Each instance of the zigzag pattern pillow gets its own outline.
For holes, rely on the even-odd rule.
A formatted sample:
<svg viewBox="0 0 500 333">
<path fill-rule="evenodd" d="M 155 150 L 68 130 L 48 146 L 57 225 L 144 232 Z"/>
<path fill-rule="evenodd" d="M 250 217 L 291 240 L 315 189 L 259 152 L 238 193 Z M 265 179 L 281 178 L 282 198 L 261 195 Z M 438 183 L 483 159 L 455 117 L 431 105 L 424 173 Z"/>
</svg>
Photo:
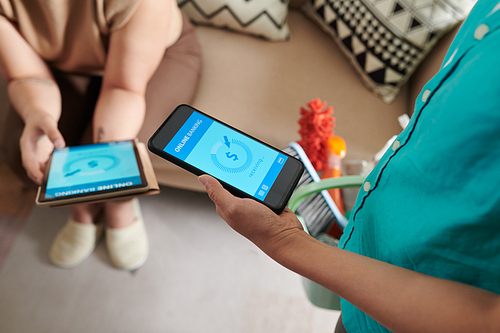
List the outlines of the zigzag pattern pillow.
<svg viewBox="0 0 500 333">
<path fill-rule="evenodd" d="M 271 41 L 281 41 L 289 39 L 289 31 L 287 23 L 288 9 L 289 0 L 177 0 L 180 7 L 194 23 L 214 26 L 261 37 Z"/>
<path fill-rule="evenodd" d="M 402 86 L 440 38 L 466 16 L 477 0 L 308 0 L 302 9 L 306 14 L 320 24 L 322 28 L 334 38 L 360 74 L 367 86 L 387 103 L 392 102 Z"/>
</svg>

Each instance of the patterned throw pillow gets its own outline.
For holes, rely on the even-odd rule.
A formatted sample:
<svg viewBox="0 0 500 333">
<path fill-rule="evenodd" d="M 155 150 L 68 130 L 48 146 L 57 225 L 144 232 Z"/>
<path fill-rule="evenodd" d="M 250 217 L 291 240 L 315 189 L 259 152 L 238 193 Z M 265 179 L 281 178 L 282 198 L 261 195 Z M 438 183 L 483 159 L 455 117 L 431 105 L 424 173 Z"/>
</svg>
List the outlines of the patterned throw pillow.
<svg viewBox="0 0 500 333">
<path fill-rule="evenodd" d="M 334 38 L 361 76 L 367 86 L 387 103 L 392 102 L 402 86 L 409 78 L 418 65 L 430 51 L 441 37 L 465 17 L 477 0 L 308 0 L 303 7 L 304 13 L 319 23 L 322 28 Z"/>
<path fill-rule="evenodd" d="M 180 7 L 194 23 L 214 26 L 261 37 L 271 41 L 281 41 L 289 39 L 289 31 L 287 23 L 288 9 L 289 0 L 177 0 Z"/>
</svg>

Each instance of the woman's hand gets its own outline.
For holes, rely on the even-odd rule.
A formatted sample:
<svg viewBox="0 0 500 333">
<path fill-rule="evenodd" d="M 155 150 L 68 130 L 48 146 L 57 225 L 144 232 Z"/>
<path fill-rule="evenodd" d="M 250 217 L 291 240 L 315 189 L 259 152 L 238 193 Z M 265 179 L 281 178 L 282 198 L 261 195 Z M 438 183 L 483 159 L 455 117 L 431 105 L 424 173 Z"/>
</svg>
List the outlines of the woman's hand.
<svg viewBox="0 0 500 333">
<path fill-rule="evenodd" d="M 222 186 L 217 180 L 210 176 L 206 175 L 199 176 L 200 182 L 204 185 L 211 200 L 215 203 L 218 214 L 236 231 L 254 243 L 260 248 L 267 253 L 281 249 L 291 237 L 288 237 L 300 232 L 304 232 L 301 224 L 291 210 L 287 208 L 279 215 L 276 214 L 271 210 L 265 206 L 251 199 L 247 199 L 237 198 L 227 191 Z"/>
<path fill-rule="evenodd" d="M 210 197 L 216 205 L 219 215 L 234 229 L 252 241 L 272 258 L 285 267 L 329 289 L 354 305 L 393 332 L 500 332 L 500 295 L 461 283 L 437 278 L 419 273 L 324 244 L 306 234 L 292 212 L 287 209 L 278 216 L 264 206 L 253 200 L 236 198 L 228 192 L 212 177 L 203 174 L 199 179 L 205 186 Z"/>
<path fill-rule="evenodd" d="M 39 185 L 42 179 L 44 166 L 48 158 L 45 150 L 51 151 L 54 147 L 61 147 L 65 145 L 63 137 L 56 127 L 61 111 L 61 98 L 59 89 L 48 66 L 40 56 L 21 35 L 14 24 L 7 20 L 4 16 L 0 16 L 0 72 L 7 83 L 8 93 L 11 104 L 26 124 L 20 140 L 20 146 L 23 164 L 29 177 Z M 53 144 L 42 145 L 46 140 L 39 140 L 46 135 Z"/>
<path fill-rule="evenodd" d="M 57 126 L 57 122 L 51 115 L 44 113 L 39 112 L 33 113 L 25 120 L 25 126 L 20 141 L 20 146 L 23 165 L 29 177 L 36 183 L 40 185 L 43 175 L 44 169 L 50 153 L 53 147 L 60 148 L 65 146 L 65 141 Z M 54 146 L 44 144 L 41 139 L 46 136 Z"/>
</svg>

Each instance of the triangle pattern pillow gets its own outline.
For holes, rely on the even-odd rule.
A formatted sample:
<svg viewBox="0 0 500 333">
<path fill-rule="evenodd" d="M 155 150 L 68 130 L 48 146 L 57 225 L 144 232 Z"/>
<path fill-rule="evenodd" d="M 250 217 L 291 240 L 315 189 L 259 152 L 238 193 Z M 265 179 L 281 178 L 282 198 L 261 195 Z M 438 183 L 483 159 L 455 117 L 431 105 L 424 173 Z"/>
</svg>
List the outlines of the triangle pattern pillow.
<svg viewBox="0 0 500 333">
<path fill-rule="evenodd" d="M 261 37 L 271 41 L 283 41 L 288 40 L 290 35 L 287 23 L 288 9 L 289 0 L 177 0 L 179 6 L 194 23 L 208 25 L 221 28 L 226 28 L 230 30 Z"/>
<path fill-rule="evenodd" d="M 401 87 L 409 78 L 419 64 L 432 49 L 440 38 L 468 15 L 477 0 L 308 0 L 302 8 L 305 13 L 319 24 L 339 45 L 361 76 L 364 82 L 370 89 L 387 103 L 392 102 L 397 95 Z"/>
</svg>

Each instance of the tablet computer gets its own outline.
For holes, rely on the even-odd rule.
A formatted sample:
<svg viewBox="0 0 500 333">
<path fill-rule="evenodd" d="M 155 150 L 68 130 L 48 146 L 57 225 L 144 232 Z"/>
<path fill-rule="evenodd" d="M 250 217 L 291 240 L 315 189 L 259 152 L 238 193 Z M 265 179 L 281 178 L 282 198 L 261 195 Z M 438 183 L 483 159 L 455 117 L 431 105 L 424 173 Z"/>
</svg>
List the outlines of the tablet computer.
<svg viewBox="0 0 500 333">
<path fill-rule="evenodd" d="M 149 190 L 148 180 L 145 175 L 143 164 L 135 140 L 127 140 L 69 147 L 54 150 L 46 166 L 43 180 L 38 192 L 36 203 L 40 205 L 61 205 L 100 200 L 110 198 L 145 192 Z"/>
</svg>

